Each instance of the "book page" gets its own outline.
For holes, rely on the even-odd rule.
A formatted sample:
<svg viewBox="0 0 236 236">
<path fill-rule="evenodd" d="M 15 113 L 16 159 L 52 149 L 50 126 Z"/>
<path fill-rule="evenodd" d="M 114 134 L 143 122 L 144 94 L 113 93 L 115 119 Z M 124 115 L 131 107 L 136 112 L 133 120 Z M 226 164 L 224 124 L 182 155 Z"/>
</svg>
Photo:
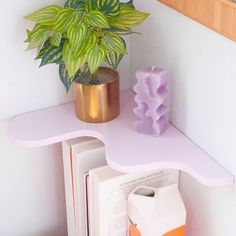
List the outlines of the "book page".
<svg viewBox="0 0 236 236">
<path fill-rule="evenodd" d="M 85 202 L 84 200 L 85 210 L 84 214 L 85 216 L 85 226 L 86 230 L 85 231 L 85 235 L 87 236 L 91 235 L 89 233 L 89 175 L 88 173 L 84 175 L 84 198 Z"/>
</svg>

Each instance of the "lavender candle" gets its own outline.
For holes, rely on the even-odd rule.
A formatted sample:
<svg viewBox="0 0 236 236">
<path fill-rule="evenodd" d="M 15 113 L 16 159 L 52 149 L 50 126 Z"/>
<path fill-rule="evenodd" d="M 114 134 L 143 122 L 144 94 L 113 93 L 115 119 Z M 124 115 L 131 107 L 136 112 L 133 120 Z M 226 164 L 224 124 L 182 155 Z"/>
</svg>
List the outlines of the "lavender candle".
<svg viewBox="0 0 236 236">
<path fill-rule="evenodd" d="M 140 119 L 134 122 L 134 129 L 141 133 L 159 136 L 168 128 L 169 118 L 169 106 L 170 94 L 167 88 L 169 82 L 171 77 L 169 73 L 165 70 L 152 66 L 154 67 L 147 68 L 143 70 L 138 70 L 136 73 L 137 84 L 134 86 L 134 90 L 136 93 L 135 100 L 138 106 L 134 110 L 134 112 L 138 117 Z"/>
</svg>

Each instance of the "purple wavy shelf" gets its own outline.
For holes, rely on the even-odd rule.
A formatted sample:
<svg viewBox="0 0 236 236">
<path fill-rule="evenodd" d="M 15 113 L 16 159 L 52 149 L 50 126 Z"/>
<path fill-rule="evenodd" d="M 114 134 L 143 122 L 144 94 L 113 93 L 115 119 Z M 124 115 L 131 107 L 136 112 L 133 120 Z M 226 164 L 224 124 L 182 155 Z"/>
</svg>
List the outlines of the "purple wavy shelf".
<svg viewBox="0 0 236 236">
<path fill-rule="evenodd" d="M 18 145 L 26 147 L 35 147 L 49 145 L 77 137 L 88 136 L 97 138 L 103 141 L 106 146 L 106 156 L 108 164 L 113 168 L 122 172 L 136 172 L 163 169 L 176 169 L 184 171 L 191 175 L 204 185 L 213 186 L 220 186 L 232 184 L 234 181 L 234 176 L 215 161 L 174 127 L 170 125 L 167 131 L 160 137 L 149 136 L 138 133 L 133 129 L 132 125 L 136 118 L 132 111 L 135 106 L 134 99 L 134 94 L 130 91 L 126 90 L 121 92 L 121 115 L 116 119 L 107 123 L 97 124 L 91 124 L 80 121 L 75 117 L 72 103 L 65 104 L 20 115 L 10 121 L 8 127 L 8 132 L 11 139 Z"/>
</svg>

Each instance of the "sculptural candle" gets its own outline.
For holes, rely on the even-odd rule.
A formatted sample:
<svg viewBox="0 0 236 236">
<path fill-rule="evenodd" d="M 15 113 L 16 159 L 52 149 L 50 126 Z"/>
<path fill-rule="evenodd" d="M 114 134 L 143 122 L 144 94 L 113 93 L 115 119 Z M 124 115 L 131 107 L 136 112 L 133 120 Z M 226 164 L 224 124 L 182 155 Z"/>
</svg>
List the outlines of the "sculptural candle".
<svg viewBox="0 0 236 236">
<path fill-rule="evenodd" d="M 168 127 L 169 114 L 169 106 L 170 94 L 167 87 L 170 80 L 170 74 L 165 70 L 153 66 L 153 67 L 142 70 L 138 70 L 136 73 L 137 84 L 134 86 L 134 90 L 136 93 L 135 100 L 138 105 L 134 110 L 134 112 L 138 117 L 140 119 L 134 122 L 134 129 L 139 132 L 146 134 L 154 135 L 158 136 L 162 134 Z"/>
</svg>

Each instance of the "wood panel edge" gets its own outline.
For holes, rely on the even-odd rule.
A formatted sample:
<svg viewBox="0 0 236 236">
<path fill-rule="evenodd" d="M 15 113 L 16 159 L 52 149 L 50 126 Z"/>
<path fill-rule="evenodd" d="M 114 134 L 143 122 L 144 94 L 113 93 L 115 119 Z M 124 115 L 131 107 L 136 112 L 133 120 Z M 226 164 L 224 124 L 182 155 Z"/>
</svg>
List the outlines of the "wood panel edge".
<svg viewBox="0 0 236 236">
<path fill-rule="evenodd" d="M 204 0 L 157 0 L 160 2 L 190 18 L 205 26 L 226 37 L 236 42 L 236 3 L 229 0 L 208 0 L 207 2 Z"/>
</svg>

